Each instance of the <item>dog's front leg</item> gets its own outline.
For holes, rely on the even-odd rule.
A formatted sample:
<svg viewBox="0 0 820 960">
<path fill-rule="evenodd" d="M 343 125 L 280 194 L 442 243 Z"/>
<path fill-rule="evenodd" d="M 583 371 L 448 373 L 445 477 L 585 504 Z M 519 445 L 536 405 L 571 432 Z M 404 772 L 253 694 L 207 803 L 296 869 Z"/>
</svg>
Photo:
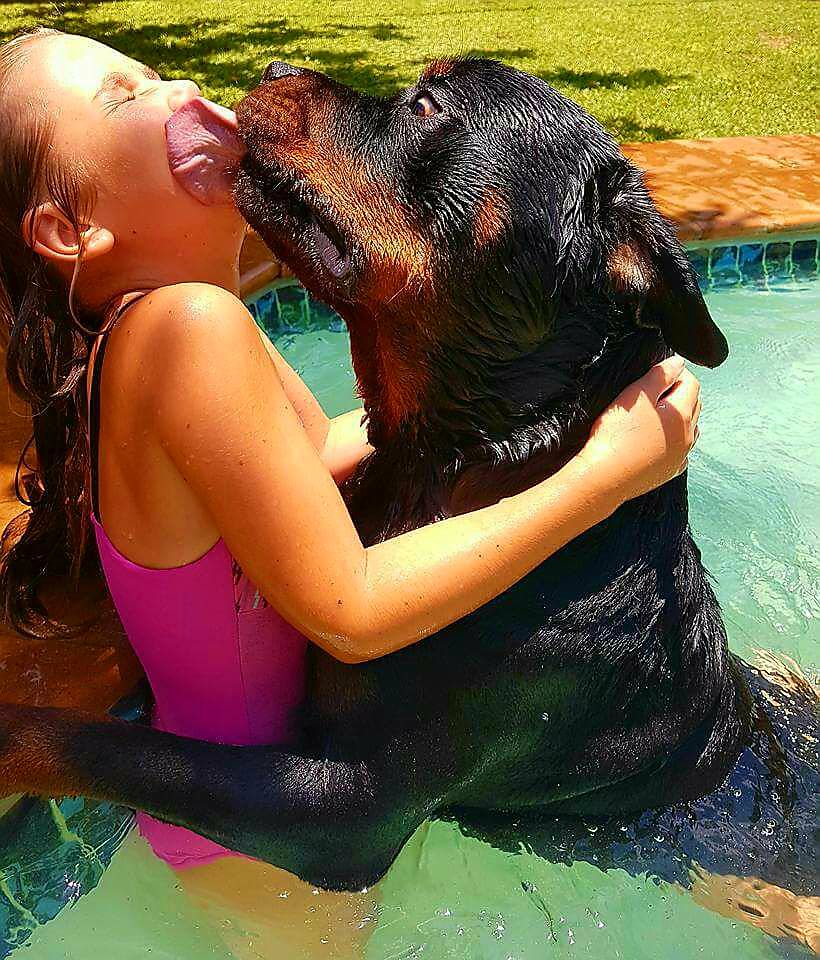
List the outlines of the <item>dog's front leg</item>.
<svg viewBox="0 0 820 960">
<path fill-rule="evenodd" d="M 169 822 L 190 828 L 232 849 L 283 867 L 312 883 L 334 889 L 355 889 L 371 884 L 385 872 L 403 843 L 430 811 L 414 799 L 400 772 L 406 765 L 395 758 L 356 763 L 298 756 L 267 747 L 235 747 L 182 738 L 145 727 L 56 709 L 0 706 L 0 794 L 19 790 L 44 796 L 82 795 L 135 807 Z"/>
</svg>

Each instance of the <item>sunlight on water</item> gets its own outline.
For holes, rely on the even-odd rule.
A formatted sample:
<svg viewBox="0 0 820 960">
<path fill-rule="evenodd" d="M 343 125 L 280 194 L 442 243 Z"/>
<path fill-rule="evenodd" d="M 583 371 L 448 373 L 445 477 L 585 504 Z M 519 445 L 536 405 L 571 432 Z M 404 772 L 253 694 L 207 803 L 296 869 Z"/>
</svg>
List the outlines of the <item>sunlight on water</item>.
<svg viewBox="0 0 820 960">
<path fill-rule="evenodd" d="M 681 888 L 618 869 L 601 871 L 591 862 L 548 862 L 522 843 L 517 850 L 502 851 L 472 837 L 457 824 L 438 821 L 421 827 L 383 882 L 362 901 L 341 906 L 294 883 L 289 891 L 269 892 L 270 915 L 291 929 L 306 928 L 305 947 L 274 949 L 251 913 L 226 913 L 224 891 L 214 893 L 210 906 L 196 907 L 172 874 L 133 833 L 116 855 L 98 888 L 36 931 L 14 960 L 129 960 L 146 957 L 193 960 L 263 957 L 267 960 L 354 958 L 369 960 L 535 960 L 546 957 L 622 958 L 626 960 L 654 960 L 735 957 L 751 960 L 809 956 L 802 948 L 701 908 Z M 819 283 L 786 292 L 768 293 L 733 290 L 710 295 L 710 307 L 733 347 L 729 362 L 716 371 L 699 371 L 704 387 L 703 436 L 690 462 L 691 521 L 708 567 L 715 577 L 733 648 L 748 658 L 760 647 L 790 655 L 809 673 L 818 669 L 818 541 L 820 537 L 817 414 L 820 405 Z M 344 334 L 315 330 L 279 343 L 288 359 L 306 377 L 333 415 L 355 403 Z M 314 919 L 321 904 L 330 920 L 326 932 Z"/>
<path fill-rule="evenodd" d="M 732 647 L 747 657 L 758 647 L 790 654 L 807 671 L 817 671 L 820 628 L 820 445 L 817 440 L 820 403 L 820 285 L 815 282 L 795 291 L 770 293 L 741 290 L 713 294 L 709 302 L 714 315 L 729 337 L 732 353 L 726 365 L 714 371 L 702 371 L 704 434 L 692 459 L 690 490 L 692 525 L 707 567 L 716 579 Z"/>
</svg>

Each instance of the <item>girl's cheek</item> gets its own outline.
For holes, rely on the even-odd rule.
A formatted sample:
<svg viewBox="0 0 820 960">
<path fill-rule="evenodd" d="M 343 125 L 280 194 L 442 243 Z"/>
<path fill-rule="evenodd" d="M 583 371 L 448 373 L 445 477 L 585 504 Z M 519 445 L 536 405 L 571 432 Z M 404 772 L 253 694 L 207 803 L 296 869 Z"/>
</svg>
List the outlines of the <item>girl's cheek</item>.
<svg viewBox="0 0 820 960">
<path fill-rule="evenodd" d="M 139 122 L 130 123 L 126 139 L 129 157 L 126 164 L 130 171 L 141 170 L 144 177 L 164 180 L 171 176 L 168 164 L 167 151 L 164 128 L 164 119 L 154 115 L 148 115 L 140 118 Z"/>
</svg>

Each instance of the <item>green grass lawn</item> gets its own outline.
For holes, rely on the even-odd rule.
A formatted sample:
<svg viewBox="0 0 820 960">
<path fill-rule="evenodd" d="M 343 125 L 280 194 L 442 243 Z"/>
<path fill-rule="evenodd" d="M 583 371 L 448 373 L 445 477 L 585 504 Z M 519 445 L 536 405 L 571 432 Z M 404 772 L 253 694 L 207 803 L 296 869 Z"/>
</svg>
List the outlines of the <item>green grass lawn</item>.
<svg viewBox="0 0 820 960">
<path fill-rule="evenodd" d="M 813 0 L 548 0 L 501 3 L 473 0 L 383 0 L 243 2 L 200 0 L 177 2 L 117 2 L 7 3 L 0 4 L 0 41 L 37 22 L 95 37 L 157 68 L 167 77 L 187 76 L 197 81 L 208 96 L 229 104 L 254 84 L 267 61 L 276 58 L 317 69 L 366 90 L 383 95 L 413 81 L 426 61 L 437 56 L 468 53 L 496 57 L 540 76 L 585 106 L 622 141 L 753 134 L 768 135 L 816 131 L 816 99 L 812 81 L 816 70 L 817 8 Z"/>
</svg>

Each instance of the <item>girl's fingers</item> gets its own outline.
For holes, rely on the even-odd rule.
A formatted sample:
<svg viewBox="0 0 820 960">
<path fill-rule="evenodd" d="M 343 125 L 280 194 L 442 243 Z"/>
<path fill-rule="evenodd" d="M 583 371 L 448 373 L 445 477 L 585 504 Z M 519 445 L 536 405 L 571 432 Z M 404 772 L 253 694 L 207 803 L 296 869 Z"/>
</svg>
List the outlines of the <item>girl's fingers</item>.
<svg viewBox="0 0 820 960">
<path fill-rule="evenodd" d="M 680 356 L 675 354 L 652 367 L 642 379 L 642 383 L 650 395 L 658 399 L 679 379 L 684 369 L 684 359 Z"/>
<path fill-rule="evenodd" d="M 700 382 L 687 370 L 682 370 L 676 382 L 672 384 L 663 395 L 658 404 L 659 408 L 665 406 L 671 406 L 682 416 L 689 420 L 699 399 L 700 389 Z"/>
</svg>

